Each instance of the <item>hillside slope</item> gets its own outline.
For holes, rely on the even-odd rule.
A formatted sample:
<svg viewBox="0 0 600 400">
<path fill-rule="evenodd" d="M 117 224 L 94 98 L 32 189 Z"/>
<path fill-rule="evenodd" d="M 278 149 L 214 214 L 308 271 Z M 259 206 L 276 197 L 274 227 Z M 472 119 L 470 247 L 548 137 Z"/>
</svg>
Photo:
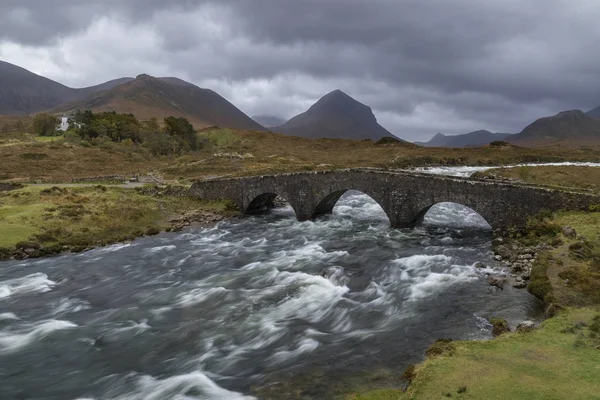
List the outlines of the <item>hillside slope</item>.
<svg viewBox="0 0 600 400">
<path fill-rule="evenodd" d="M 596 119 L 600 119 L 600 105 L 592 110 L 586 113 L 589 116 Z"/>
<path fill-rule="evenodd" d="M 429 142 L 416 142 L 414 143 L 426 147 L 451 147 L 456 148 L 473 147 L 477 147 L 485 145 L 495 141 L 503 141 L 512 135 L 511 134 L 505 133 L 493 133 L 486 130 L 478 130 L 466 134 L 454 135 L 446 135 L 439 133 L 432 138 Z"/>
<path fill-rule="evenodd" d="M 520 133 L 507 139 L 509 142 L 520 145 L 533 146 L 541 146 L 562 144 L 567 145 L 600 144 L 600 120 L 593 118 L 579 110 L 563 111 L 556 115 L 539 119 L 528 126 Z"/>
<path fill-rule="evenodd" d="M 63 103 L 79 99 L 98 91 L 110 89 L 134 78 L 121 78 L 90 87 L 78 89 L 71 88 L 49 79 L 33 73 L 25 69 L 0 60 L 0 115 L 25 115 L 43 111 L 57 106 Z"/>
<path fill-rule="evenodd" d="M 153 117 L 160 119 L 169 116 L 185 117 L 198 127 L 215 126 L 230 128 L 252 130 L 265 130 L 265 128 L 253 120 L 214 91 L 201 88 L 177 78 L 157 78 L 143 74 L 130 81 L 108 90 L 92 94 L 82 100 L 61 105 L 51 110 L 56 113 L 68 113 L 77 110 L 89 109 L 96 112 L 103 111 L 114 111 L 122 113 L 132 113 L 142 120 L 147 120 Z"/>
<path fill-rule="evenodd" d="M 298 136 L 311 138 L 376 139 L 384 137 L 395 137 L 379 124 L 370 107 L 362 104 L 340 90 L 336 90 L 326 95 L 319 100 L 305 112 L 294 117 L 284 124 L 273 128 L 273 131 L 293 136 Z"/>
</svg>

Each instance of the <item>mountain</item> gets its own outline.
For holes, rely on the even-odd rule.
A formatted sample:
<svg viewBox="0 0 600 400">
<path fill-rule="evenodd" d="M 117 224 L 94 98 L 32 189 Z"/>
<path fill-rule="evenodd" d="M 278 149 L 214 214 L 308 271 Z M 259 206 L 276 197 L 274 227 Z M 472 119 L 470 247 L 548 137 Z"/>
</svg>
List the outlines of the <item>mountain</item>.
<svg viewBox="0 0 600 400">
<path fill-rule="evenodd" d="M 447 136 L 441 133 L 438 133 L 427 142 L 418 142 L 420 141 L 413 142 L 416 144 L 421 146 L 430 147 L 444 147 L 449 140 L 450 136 Z"/>
<path fill-rule="evenodd" d="M 104 91 L 94 93 L 81 100 L 61 105 L 49 111 L 56 113 L 69 113 L 78 109 L 82 110 L 89 109 L 93 111 L 114 111 L 124 113 L 132 113 L 142 120 L 147 120 L 153 117 L 160 119 L 169 116 L 185 117 L 197 127 L 214 126 L 250 130 L 267 130 L 262 126 L 254 121 L 214 91 L 201 88 L 177 78 L 156 78 L 143 73 L 132 80 Z"/>
<path fill-rule="evenodd" d="M 505 133 L 493 133 L 486 130 L 478 130 L 466 134 L 456 135 L 446 135 L 439 133 L 432 138 L 429 142 L 414 142 L 416 144 L 427 147 L 450 147 L 454 148 L 477 147 L 485 145 L 495 141 L 503 141 L 512 135 L 511 134 Z"/>
<path fill-rule="evenodd" d="M 276 127 L 282 125 L 286 123 L 286 120 L 283 119 L 276 116 L 268 115 L 255 115 L 257 116 L 252 116 L 252 119 L 257 122 L 263 126 L 268 128 L 271 127 Z"/>
<path fill-rule="evenodd" d="M 571 110 L 562 112 L 556 115 L 539 119 L 528 126 L 519 134 L 509 138 L 509 141 L 514 144 L 536 146 L 556 144 L 564 144 L 568 145 L 579 144 L 600 144 L 600 120 L 591 117 L 580 110 Z"/>
<path fill-rule="evenodd" d="M 25 115 L 47 110 L 65 102 L 72 101 L 85 97 L 97 91 L 109 89 L 134 78 L 122 78 L 91 87 L 78 89 L 71 88 L 49 79 L 35 74 L 25 69 L 0 60 L 0 115 Z"/>
<path fill-rule="evenodd" d="M 321 98 L 305 112 L 294 117 L 284 124 L 273 128 L 273 131 L 289 135 L 311 138 L 376 139 L 384 137 L 395 137 L 378 123 L 371 108 L 357 101 L 340 90 L 336 90 Z"/>
<path fill-rule="evenodd" d="M 600 106 L 586 113 L 589 116 L 596 119 L 600 119 Z"/>
</svg>

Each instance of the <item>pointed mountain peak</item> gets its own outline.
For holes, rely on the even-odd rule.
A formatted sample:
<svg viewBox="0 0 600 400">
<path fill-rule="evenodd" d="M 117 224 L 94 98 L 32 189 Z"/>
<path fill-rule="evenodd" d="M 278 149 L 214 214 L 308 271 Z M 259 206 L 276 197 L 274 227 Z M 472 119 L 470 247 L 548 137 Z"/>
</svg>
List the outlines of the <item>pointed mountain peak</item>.
<svg viewBox="0 0 600 400">
<path fill-rule="evenodd" d="M 392 137 L 394 136 L 378 123 L 370 107 L 361 103 L 339 89 L 331 92 L 322 97 L 305 112 L 296 116 L 283 125 L 277 127 L 276 131 L 290 135 L 314 138 L 372 139 L 377 140 L 383 137 Z"/>
<path fill-rule="evenodd" d="M 339 89 L 337 89 L 331 92 L 330 92 L 322 97 L 318 102 L 340 101 L 353 101 L 357 102 L 356 100 L 351 97 L 351 96 Z"/>
</svg>

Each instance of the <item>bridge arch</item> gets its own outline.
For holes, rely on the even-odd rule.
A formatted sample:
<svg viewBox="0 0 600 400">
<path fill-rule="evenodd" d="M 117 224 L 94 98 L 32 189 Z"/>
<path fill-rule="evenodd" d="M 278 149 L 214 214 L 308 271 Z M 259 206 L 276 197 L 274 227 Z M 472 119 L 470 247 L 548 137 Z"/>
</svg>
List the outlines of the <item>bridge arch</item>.
<svg viewBox="0 0 600 400">
<path fill-rule="evenodd" d="M 429 225 L 433 225 L 437 226 L 446 227 L 468 228 L 480 230 L 492 230 L 490 222 L 479 212 L 471 207 L 457 202 L 449 201 L 442 201 L 423 208 L 416 216 L 413 223 L 416 225 L 425 222 Z M 429 216 L 429 221 L 426 220 Z"/>
<path fill-rule="evenodd" d="M 355 188 L 345 189 L 335 190 L 323 196 L 318 200 L 315 208 L 312 214 L 312 219 L 332 213 L 334 208 L 344 194 L 350 191 L 355 191 L 367 196 L 378 204 L 386 215 L 389 221 L 391 222 L 390 214 L 383 199 L 378 194 L 368 190 L 363 190 Z"/>
<path fill-rule="evenodd" d="M 296 205 L 293 198 L 290 202 L 287 193 L 279 188 L 268 188 L 270 189 L 258 190 L 248 194 L 247 199 L 241 206 L 240 209 L 244 214 L 251 215 L 256 215 L 265 214 L 271 211 L 275 206 L 275 201 L 278 197 L 286 200 L 287 204 L 289 204 L 297 215 L 298 215 L 297 203 Z"/>
</svg>

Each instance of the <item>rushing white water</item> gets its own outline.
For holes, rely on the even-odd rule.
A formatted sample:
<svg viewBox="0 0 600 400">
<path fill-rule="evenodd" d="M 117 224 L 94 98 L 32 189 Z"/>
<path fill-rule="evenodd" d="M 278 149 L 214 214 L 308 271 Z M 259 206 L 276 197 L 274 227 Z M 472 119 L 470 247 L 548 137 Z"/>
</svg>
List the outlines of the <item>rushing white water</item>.
<svg viewBox="0 0 600 400">
<path fill-rule="evenodd" d="M 512 165 L 500 166 L 450 166 L 428 167 L 419 167 L 414 169 L 414 171 L 433 174 L 442 175 L 462 177 L 469 177 L 478 172 L 498 168 L 512 168 L 524 166 L 575 166 L 596 167 L 600 167 L 600 163 L 586 162 L 561 162 L 557 163 L 536 163 Z"/>
<path fill-rule="evenodd" d="M 467 208 L 445 203 L 433 207 L 420 228 L 391 230 L 385 213 L 373 200 L 357 192 L 342 197 L 333 214 L 317 221 L 297 222 L 290 207 L 266 215 L 222 223 L 212 228 L 165 234 L 78 254 L 38 260 L 0 263 L 0 310 L 0 374 L 6 396 L 36 399 L 248 399 L 255 395 L 251 388 L 273 387 L 277 382 L 290 381 L 283 386 L 311 390 L 304 398 L 326 399 L 332 396 L 326 389 L 307 388 L 311 374 L 330 376 L 362 376 L 373 368 L 402 368 L 421 359 L 425 349 L 437 338 L 484 339 L 491 336 L 487 317 L 501 315 L 514 324 L 536 312 L 538 303 L 528 293 L 508 287 L 503 292 L 490 288 L 486 281 L 488 274 L 501 274 L 492 260 L 487 223 Z M 477 269 L 473 265 L 480 260 L 489 264 L 489 268 Z"/>
<path fill-rule="evenodd" d="M 0 299 L 16 295 L 28 293 L 42 293 L 51 290 L 56 283 L 50 280 L 49 280 L 47 275 L 43 273 L 35 273 L 20 278 L 10 279 L 0 283 Z"/>
</svg>

